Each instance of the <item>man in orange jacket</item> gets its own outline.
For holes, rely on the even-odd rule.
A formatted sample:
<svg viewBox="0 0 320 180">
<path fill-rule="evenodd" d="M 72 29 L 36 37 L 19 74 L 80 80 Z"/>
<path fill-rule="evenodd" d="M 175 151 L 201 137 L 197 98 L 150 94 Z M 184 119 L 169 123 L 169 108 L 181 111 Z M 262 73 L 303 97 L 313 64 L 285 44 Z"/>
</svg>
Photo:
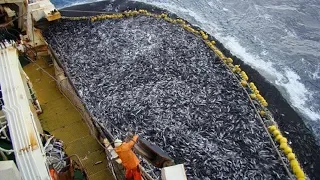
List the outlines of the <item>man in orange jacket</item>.
<svg viewBox="0 0 320 180">
<path fill-rule="evenodd" d="M 118 155 L 122 163 L 126 170 L 126 179 L 129 180 L 142 180 L 141 174 L 139 169 L 139 165 L 140 161 L 132 150 L 132 148 L 136 142 L 138 138 L 138 135 L 136 135 L 128 142 L 123 142 L 117 138 L 114 142 L 115 147 L 115 151 Z"/>
</svg>

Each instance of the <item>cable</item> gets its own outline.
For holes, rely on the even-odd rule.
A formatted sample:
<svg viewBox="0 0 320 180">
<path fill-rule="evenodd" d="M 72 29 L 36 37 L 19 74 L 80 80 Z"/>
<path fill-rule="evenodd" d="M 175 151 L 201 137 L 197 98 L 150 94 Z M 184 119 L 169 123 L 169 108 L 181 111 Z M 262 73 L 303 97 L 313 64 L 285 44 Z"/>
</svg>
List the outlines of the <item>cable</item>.
<svg viewBox="0 0 320 180">
<path fill-rule="evenodd" d="M 27 12 L 23 13 L 23 14 L 19 16 L 14 19 L 13 19 L 7 23 L 5 24 L 1 24 L 0 27 L 6 27 L 7 26 L 12 22 L 18 19 L 28 13 L 29 12 Z"/>
<path fill-rule="evenodd" d="M 77 158 L 81 166 L 81 167 L 85 173 L 86 178 L 89 180 L 89 177 L 86 169 L 81 160 L 77 154 L 72 154 L 67 158 L 70 158 L 74 156 Z"/>
<path fill-rule="evenodd" d="M 28 47 L 27 45 L 29 44 L 23 44 L 23 45 L 27 50 L 31 50 L 35 57 L 35 60 L 37 58 L 37 54 L 36 50 L 32 47 Z"/>
</svg>

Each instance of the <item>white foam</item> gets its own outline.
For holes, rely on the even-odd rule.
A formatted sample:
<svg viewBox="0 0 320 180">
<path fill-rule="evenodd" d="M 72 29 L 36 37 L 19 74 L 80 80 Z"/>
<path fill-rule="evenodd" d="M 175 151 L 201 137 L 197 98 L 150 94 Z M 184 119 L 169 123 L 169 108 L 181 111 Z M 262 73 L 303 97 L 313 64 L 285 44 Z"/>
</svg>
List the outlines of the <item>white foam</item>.
<svg viewBox="0 0 320 180">
<path fill-rule="evenodd" d="M 263 6 L 266 8 L 277 10 L 284 10 L 297 11 L 297 8 L 288 6 L 286 5 L 280 5 L 278 6 Z"/>
<path fill-rule="evenodd" d="M 209 6 L 214 7 L 216 7 L 214 2 L 210 1 L 208 2 L 207 2 Z"/>
<path fill-rule="evenodd" d="M 229 9 L 225 8 L 223 8 L 223 11 L 229 11 Z"/>
<path fill-rule="evenodd" d="M 215 32 L 221 29 L 212 21 L 210 22 L 207 21 L 204 21 L 205 18 L 206 20 L 205 13 L 204 14 L 196 12 L 190 9 L 188 9 L 178 6 L 171 1 L 169 2 L 152 2 L 152 5 L 165 9 L 178 15 L 182 18 L 187 20 L 193 24 L 197 25 L 201 25 L 201 29 L 202 28 L 211 33 L 217 33 Z M 151 4 L 150 0 L 135 0 L 142 2 Z M 200 22 L 202 24 L 195 24 L 196 22 Z M 194 21 L 195 19 L 195 23 Z"/>
<path fill-rule="evenodd" d="M 240 44 L 236 39 L 235 37 L 227 36 L 223 37 L 219 32 L 216 37 L 223 43 L 226 48 L 231 50 L 234 55 L 241 57 L 246 60 L 245 61 L 246 63 L 252 66 L 254 66 L 260 70 L 263 71 L 264 74 L 267 75 L 270 77 L 274 77 L 275 75 L 279 74 L 278 76 L 281 76 L 278 72 L 274 67 L 273 69 L 273 65 L 271 62 L 265 61 L 261 59 L 257 56 L 255 56 L 247 52 L 245 48 L 242 46 Z M 264 53 L 267 54 L 267 50 L 265 50 Z M 264 73 L 269 73 L 267 74 L 266 74 Z"/>
<path fill-rule="evenodd" d="M 312 98 L 312 94 L 305 86 L 305 85 L 300 82 L 300 76 L 289 68 L 285 68 L 285 74 L 282 79 L 279 79 L 276 83 L 277 85 L 285 88 L 287 92 L 290 96 L 290 102 L 292 102 L 294 106 L 302 111 L 305 115 L 310 117 L 310 119 L 315 120 L 313 121 L 320 120 L 320 113 L 307 107 L 309 107 L 309 105 L 305 104 Z"/>
<path fill-rule="evenodd" d="M 303 114 L 307 116 L 312 120 L 317 121 L 315 120 L 320 120 L 320 113 L 313 110 L 309 108 L 308 109 L 309 105 L 305 104 L 309 101 L 308 100 L 312 98 L 312 93 L 306 88 L 304 84 L 300 82 L 301 77 L 292 70 L 287 67 L 282 70 L 281 72 L 274 67 L 273 63 L 265 61 L 261 59 L 257 56 L 255 56 L 247 52 L 245 48 L 239 44 L 237 40 L 233 37 L 228 36 L 219 38 L 227 49 L 230 49 L 232 53 L 242 59 L 248 64 L 253 67 L 260 72 L 263 76 L 267 78 L 268 81 L 276 85 L 286 91 L 289 96 L 289 100 L 293 106 L 299 109 Z"/>
</svg>

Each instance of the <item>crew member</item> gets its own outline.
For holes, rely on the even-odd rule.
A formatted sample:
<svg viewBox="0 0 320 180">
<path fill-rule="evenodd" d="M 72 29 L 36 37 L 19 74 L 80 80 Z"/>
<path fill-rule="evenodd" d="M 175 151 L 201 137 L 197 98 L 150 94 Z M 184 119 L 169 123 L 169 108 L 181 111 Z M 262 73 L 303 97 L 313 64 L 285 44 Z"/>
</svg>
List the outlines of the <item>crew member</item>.
<svg viewBox="0 0 320 180">
<path fill-rule="evenodd" d="M 119 157 L 122 162 L 122 163 L 126 170 L 126 179 L 129 180 L 142 180 L 141 174 L 140 172 L 139 165 L 140 161 L 132 150 L 132 149 L 138 138 L 138 135 L 134 135 L 132 139 L 128 142 L 123 142 L 119 139 L 114 140 L 115 150 Z"/>
</svg>

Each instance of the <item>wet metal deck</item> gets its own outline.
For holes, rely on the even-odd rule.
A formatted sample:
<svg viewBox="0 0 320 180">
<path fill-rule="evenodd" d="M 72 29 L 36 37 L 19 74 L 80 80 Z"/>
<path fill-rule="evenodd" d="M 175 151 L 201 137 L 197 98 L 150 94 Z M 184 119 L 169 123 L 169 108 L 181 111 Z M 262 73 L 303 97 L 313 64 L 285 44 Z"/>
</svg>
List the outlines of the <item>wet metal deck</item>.
<svg viewBox="0 0 320 180">
<path fill-rule="evenodd" d="M 52 79 L 34 64 L 27 64 L 24 68 L 32 83 L 37 96 L 43 110 L 43 112 L 39 117 L 41 123 L 44 130 L 46 130 L 58 138 L 64 141 L 65 145 L 66 154 L 77 154 L 82 161 L 86 169 L 91 180 L 109 180 L 113 179 L 111 173 L 107 168 L 107 164 L 103 148 L 99 146 L 95 139 L 90 134 L 87 126 L 73 106 L 60 92 L 54 80 Z M 53 76 L 54 76 L 54 70 L 53 66 L 49 66 L 44 59 L 41 59 L 36 62 Z M 96 165 L 94 164 L 99 161 L 103 161 L 104 162 Z"/>
</svg>

